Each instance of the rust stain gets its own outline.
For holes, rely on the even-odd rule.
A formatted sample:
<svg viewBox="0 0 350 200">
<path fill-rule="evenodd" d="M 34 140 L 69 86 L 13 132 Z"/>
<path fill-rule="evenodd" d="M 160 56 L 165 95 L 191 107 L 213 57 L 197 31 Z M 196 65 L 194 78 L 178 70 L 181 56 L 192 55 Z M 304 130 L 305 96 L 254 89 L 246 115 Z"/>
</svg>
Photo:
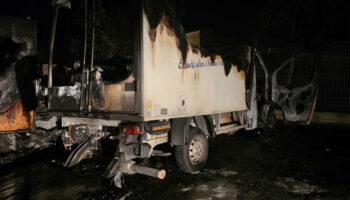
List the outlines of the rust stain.
<svg viewBox="0 0 350 200">
<path fill-rule="evenodd" d="M 104 104 L 97 108 L 95 104 L 95 108 L 99 110 L 104 110 L 123 111 L 133 111 L 134 107 L 134 92 L 131 96 L 126 93 L 129 93 L 124 91 L 125 83 L 129 83 L 135 80 L 135 79 L 132 73 L 127 79 L 119 83 L 106 85 L 104 87 L 103 96 Z M 92 103 L 95 103 L 94 99 Z"/>
<path fill-rule="evenodd" d="M 104 91 L 103 95 L 104 99 L 104 104 L 101 110 L 108 110 L 112 108 L 116 109 L 120 109 L 121 105 L 120 104 L 120 96 L 118 95 L 113 95 L 115 90 L 120 91 L 122 86 L 118 84 L 112 84 L 110 85 L 105 85 L 104 87 Z M 112 103 L 116 103 L 118 105 L 116 106 L 112 106 Z"/>
<path fill-rule="evenodd" d="M 158 30 L 154 29 L 150 29 L 149 31 L 149 35 L 152 42 L 155 42 L 156 38 L 156 31 Z"/>
<path fill-rule="evenodd" d="M 241 79 L 245 80 L 246 76 L 246 74 L 244 70 L 240 70 L 239 73 Z"/>
<path fill-rule="evenodd" d="M 8 132 L 22 130 L 34 130 L 34 111 L 25 111 L 23 108 L 22 101 L 18 100 L 11 106 L 7 110 L 2 113 L 0 113 L 0 132 Z"/>
<path fill-rule="evenodd" d="M 169 22 L 169 18 L 167 15 L 163 14 L 159 23 L 156 28 L 151 29 L 149 30 L 149 34 L 151 41 L 152 66 L 154 69 L 156 64 L 155 59 L 155 46 L 157 35 L 157 33 L 158 29 L 160 34 L 161 34 L 166 30 L 168 36 L 172 38 L 171 39 L 175 40 L 175 42 L 179 50 L 180 51 L 180 42 L 179 38 L 177 38 L 175 31 L 175 29 L 170 26 Z M 184 56 L 179 52 L 181 56 L 182 64 L 182 66 L 185 66 L 186 62 L 186 58 L 182 57 Z M 183 82 L 184 78 L 185 69 L 183 67 L 181 71 L 182 75 L 181 78 L 181 82 Z M 189 44 L 187 46 L 187 51 L 186 56 L 191 47 Z"/>
<path fill-rule="evenodd" d="M 154 69 L 156 64 L 155 61 L 155 43 L 153 42 L 151 43 L 151 47 L 152 61 L 152 68 Z"/>
<path fill-rule="evenodd" d="M 232 64 L 232 72 L 236 75 L 238 75 L 241 79 L 245 80 L 246 76 L 245 75 L 245 71 L 243 70 L 238 71 L 238 67 L 237 66 Z"/>
<path fill-rule="evenodd" d="M 232 65 L 232 71 L 234 74 L 238 74 L 238 70 L 236 65 Z"/>
<path fill-rule="evenodd" d="M 155 68 L 155 47 L 156 33 L 156 29 L 150 29 L 149 33 L 151 41 L 151 45 L 152 61 L 152 68 Z"/>
<path fill-rule="evenodd" d="M 160 34 L 162 34 L 165 29 L 167 31 L 167 35 L 171 37 L 177 38 L 175 32 L 176 31 L 172 28 L 171 27 L 169 23 L 169 17 L 167 17 L 164 13 L 161 19 L 159 25 L 160 29 Z M 178 46 L 178 43 L 177 44 Z"/>
<path fill-rule="evenodd" d="M 232 113 L 230 112 L 226 112 L 228 113 L 222 113 L 220 119 L 220 123 L 231 123 L 233 121 L 232 117 Z"/>
<path fill-rule="evenodd" d="M 149 30 L 149 35 L 152 42 L 154 42 L 156 41 L 157 33 L 158 28 L 161 34 L 164 30 L 165 29 L 167 30 L 167 34 L 171 37 L 173 37 L 177 39 L 177 45 L 179 45 L 179 42 L 176 36 L 175 31 L 174 29 L 170 27 L 169 21 L 167 16 L 164 14 L 163 14 L 161 19 L 157 27 Z"/>
<path fill-rule="evenodd" d="M 195 72 L 195 76 L 194 77 L 195 81 L 198 81 L 200 77 L 198 68 Z"/>
</svg>

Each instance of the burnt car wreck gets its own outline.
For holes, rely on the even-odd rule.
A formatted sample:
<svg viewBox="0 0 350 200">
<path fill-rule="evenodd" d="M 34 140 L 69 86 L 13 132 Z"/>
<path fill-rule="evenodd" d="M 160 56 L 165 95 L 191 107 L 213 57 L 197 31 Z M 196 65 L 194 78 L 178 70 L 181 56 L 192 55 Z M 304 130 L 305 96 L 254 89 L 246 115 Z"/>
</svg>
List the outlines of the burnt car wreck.
<svg viewBox="0 0 350 200">
<path fill-rule="evenodd" d="M 122 174 L 143 174 L 161 179 L 165 178 L 167 169 L 156 169 L 151 166 L 140 165 L 141 160 L 153 156 L 169 154 L 155 149 L 158 145 L 167 143 L 174 148 L 176 160 L 182 171 L 194 173 L 204 168 L 208 155 L 208 137 L 214 137 L 219 134 L 231 134 L 240 129 L 250 130 L 274 125 L 275 119 L 274 110 L 278 109 L 283 112 L 284 122 L 301 123 L 308 123 L 312 117 L 317 95 L 317 70 L 308 84 L 297 88 L 279 84 L 277 80 L 281 69 L 289 66 L 294 67 L 292 58 L 284 63 L 272 73 L 268 72 L 267 67 L 257 50 L 246 46 L 241 48 L 244 53 L 230 56 L 222 56 L 194 45 L 186 38 L 186 34 L 169 1 L 145 0 L 122 3 L 119 8 L 129 10 L 119 13 L 121 19 L 130 22 L 121 37 L 116 42 L 120 41 L 120 55 L 113 55 L 106 59 L 98 59 L 95 54 L 105 54 L 95 41 L 99 38 L 94 33 L 100 30 L 94 21 L 99 19 L 94 0 L 91 14 L 85 5 L 85 19 L 83 50 L 81 61 L 71 66 L 56 66 L 53 60 L 54 54 L 55 27 L 60 18 L 55 16 L 52 23 L 51 46 L 49 64 L 39 62 L 36 57 L 36 34 L 27 34 L 35 31 L 35 25 L 23 20 L 8 21 L 9 24 L 1 23 L 0 34 L 2 66 L 0 72 L 0 151 L 3 155 L 1 163 L 9 162 L 7 153 L 46 147 L 53 144 L 58 137 L 68 154 L 64 167 L 74 166 L 84 159 L 94 156 L 102 144 L 101 140 L 116 140 L 114 157 L 103 175 L 106 178 L 114 178 L 116 185 L 120 187 Z M 66 6 L 71 4 L 67 1 L 57 1 L 54 6 L 57 13 Z M 258 85 L 257 70 L 260 66 L 264 73 L 264 85 Z M 88 30 L 88 15 L 93 19 Z M 32 32 L 24 31 L 20 32 L 22 28 L 30 28 Z M 15 33 L 10 31 L 13 26 L 18 26 Z"/>
</svg>

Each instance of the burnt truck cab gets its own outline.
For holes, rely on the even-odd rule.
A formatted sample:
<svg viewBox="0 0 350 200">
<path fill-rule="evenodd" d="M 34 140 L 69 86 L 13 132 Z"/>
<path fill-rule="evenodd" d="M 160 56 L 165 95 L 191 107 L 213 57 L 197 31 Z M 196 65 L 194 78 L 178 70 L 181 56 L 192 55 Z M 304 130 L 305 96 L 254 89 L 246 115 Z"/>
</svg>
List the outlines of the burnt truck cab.
<svg viewBox="0 0 350 200">
<path fill-rule="evenodd" d="M 204 168 L 208 155 L 208 138 L 225 133 L 231 134 L 240 129 L 251 130 L 268 123 L 267 119 L 273 115 L 273 109 L 277 107 L 281 108 L 286 120 L 297 122 L 305 122 L 311 118 L 316 100 L 317 88 L 315 77 L 307 86 L 294 89 L 279 85 L 275 82 L 278 70 L 270 76 L 259 52 L 244 45 L 238 55 L 221 56 L 215 52 L 201 49 L 185 32 L 170 2 L 166 0 L 141 0 L 121 3 L 120 8 L 128 8 L 127 12 L 119 9 L 120 19 L 131 19 L 129 30 L 120 41 L 121 45 L 120 49 L 126 48 L 124 56 L 114 55 L 106 62 L 95 61 L 93 56 L 104 49 L 95 48 L 95 32 L 99 28 L 92 23 L 90 64 L 87 64 L 87 41 L 84 45 L 84 54 L 80 70 L 70 74 L 70 85 L 55 85 L 51 83 L 54 71 L 52 63 L 47 67 L 48 85 L 43 85 L 37 80 L 36 95 L 44 97 L 44 104 L 35 110 L 35 115 L 33 132 L 55 135 L 61 137 L 64 147 L 71 152 L 64 165 L 70 167 L 91 156 L 97 150 L 102 139 L 116 139 L 118 143 L 117 151 L 111 163 L 104 174 L 106 178 L 115 177 L 117 181 L 122 173 L 140 173 L 163 179 L 166 171 L 139 165 L 139 160 L 153 156 L 168 154 L 154 149 L 158 145 L 168 143 L 174 148 L 177 163 L 184 172 L 194 173 Z M 257 96 L 257 67 L 264 69 L 264 97 L 258 107 Z M 57 13 L 62 4 L 55 4 Z M 95 23 L 95 11 L 93 10 L 92 17 Z M 292 111 L 302 106 L 302 111 Z M 88 34 L 85 28 L 85 42 Z M 95 10 L 95 2 L 91 8 Z M 281 68 L 288 66 L 286 62 Z M 117 186 L 121 182 L 116 181 Z"/>
</svg>

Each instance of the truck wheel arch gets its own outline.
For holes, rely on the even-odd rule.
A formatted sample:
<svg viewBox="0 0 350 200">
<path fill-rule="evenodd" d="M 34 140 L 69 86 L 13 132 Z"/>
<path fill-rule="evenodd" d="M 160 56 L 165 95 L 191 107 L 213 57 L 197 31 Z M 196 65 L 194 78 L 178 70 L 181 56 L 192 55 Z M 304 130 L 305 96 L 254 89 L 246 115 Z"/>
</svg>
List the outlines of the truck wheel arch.
<svg viewBox="0 0 350 200">
<path fill-rule="evenodd" d="M 195 123 L 197 128 L 201 130 L 203 134 L 204 134 L 208 137 L 210 136 L 214 136 L 214 129 L 213 122 L 210 116 L 193 116 L 195 117 L 177 118 L 172 120 L 171 122 L 170 143 L 171 146 L 176 145 L 184 145 L 187 143 L 190 127 L 192 121 L 193 119 Z"/>
<path fill-rule="evenodd" d="M 203 169 L 206 163 L 208 158 L 209 146 L 207 138 L 203 132 L 197 127 L 190 127 L 189 134 L 188 143 L 185 145 L 179 145 L 175 146 L 175 156 L 178 167 L 183 171 L 189 173 L 195 173 Z"/>
</svg>

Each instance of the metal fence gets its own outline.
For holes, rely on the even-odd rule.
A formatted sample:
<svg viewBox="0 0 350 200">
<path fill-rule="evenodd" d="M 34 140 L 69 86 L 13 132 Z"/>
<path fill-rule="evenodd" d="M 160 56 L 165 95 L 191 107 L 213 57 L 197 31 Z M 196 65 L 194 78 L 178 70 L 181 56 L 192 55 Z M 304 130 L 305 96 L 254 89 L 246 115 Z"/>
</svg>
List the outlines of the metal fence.
<svg viewBox="0 0 350 200">
<path fill-rule="evenodd" d="M 312 78 L 313 70 L 316 68 L 318 72 L 319 82 L 319 90 L 316 108 L 317 111 L 335 112 L 350 112 L 350 42 L 343 42 L 339 43 L 335 43 L 322 45 L 320 48 L 311 52 L 306 52 L 300 49 L 292 47 L 288 48 L 277 48 L 260 50 L 260 52 L 271 74 L 276 69 L 284 62 L 293 56 L 295 56 L 295 67 L 293 73 L 291 84 L 292 87 L 296 87 L 304 85 Z M 278 76 L 278 82 L 282 84 L 286 82 L 287 76 L 291 72 L 288 67 L 282 70 Z"/>
</svg>

